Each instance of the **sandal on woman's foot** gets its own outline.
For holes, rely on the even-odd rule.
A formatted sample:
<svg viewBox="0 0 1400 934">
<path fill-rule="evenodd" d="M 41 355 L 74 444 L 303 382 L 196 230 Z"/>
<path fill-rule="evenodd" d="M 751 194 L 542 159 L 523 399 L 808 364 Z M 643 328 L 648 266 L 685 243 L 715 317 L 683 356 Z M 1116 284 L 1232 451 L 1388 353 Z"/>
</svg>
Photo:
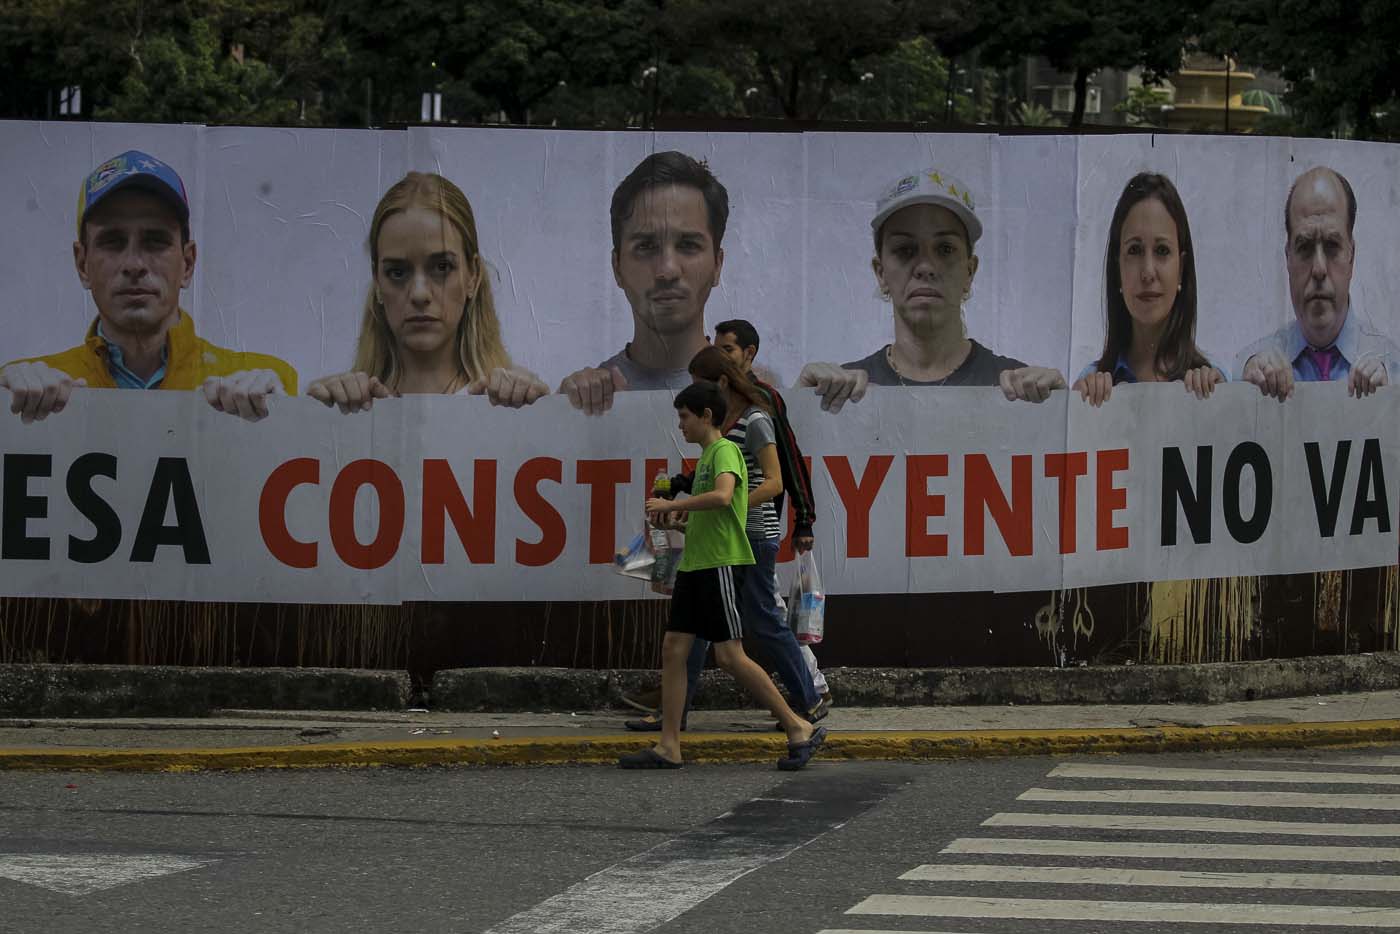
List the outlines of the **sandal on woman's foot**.
<svg viewBox="0 0 1400 934">
<path fill-rule="evenodd" d="M 683 762 L 675 762 L 664 757 L 651 747 L 621 756 L 618 761 L 619 768 L 626 769 L 674 770 L 683 768 Z"/>
<path fill-rule="evenodd" d="M 799 770 L 805 766 L 824 742 L 827 736 L 827 728 L 818 726 L 807 741 L 800 743 L 788 743 L 788 756 L 779 759 L 777 765 L 780 770 L 791 771 Z"/>
</svg>

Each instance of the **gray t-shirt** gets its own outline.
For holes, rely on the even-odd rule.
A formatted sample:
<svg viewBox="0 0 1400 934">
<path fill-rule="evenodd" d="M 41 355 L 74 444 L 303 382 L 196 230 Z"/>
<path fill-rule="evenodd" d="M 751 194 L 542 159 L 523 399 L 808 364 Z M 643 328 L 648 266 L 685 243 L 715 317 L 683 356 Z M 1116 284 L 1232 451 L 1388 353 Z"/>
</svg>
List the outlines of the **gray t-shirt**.
<svg viewBox="0 0 1400 934">
<path fill-rule="evenodd" d="M 886 355 L 889 345 L 860 360 L 843 364 L 842 368 L 864 370 L 868 375 L 870 384 L 880 386 L 998 386 L 1001 372 L 1026 367 L 1023 362 L 996 354 L 974 340 L 970 340 L 971 350 L 963 362 L 944 379 L 933 381 L 918 381 L 901 378 L 890 365 Z"/>
<path fill-rule="evenodd" d="M 724 436 L 738 445 L 744 457 L 748 475 L 747 489 L 750 493 L 765 480 L 765 475 L 760 465 L 759 452 L 769 445 L 776 444 L 777 439 L 774 425 L 770 416 L 758 407 L 754 406 L 747 409 Z M 770 501 L 748 508 L 746 523 L 746 535 L 753 541 L 773 540 L 780 537 L 781 531 L 774 501 Z"/>
<path fill-rule="evenodd" d="M 643 367 L 632 361 L 625 348 L 600 364 L 598 368 L 607 369 L 616 366 L 626 379 L 628 390 L 667 390 L 678 391 L 691 384 L 692 379 L 687 367 L 676 370 L 659 370 Z"/>
</svg>

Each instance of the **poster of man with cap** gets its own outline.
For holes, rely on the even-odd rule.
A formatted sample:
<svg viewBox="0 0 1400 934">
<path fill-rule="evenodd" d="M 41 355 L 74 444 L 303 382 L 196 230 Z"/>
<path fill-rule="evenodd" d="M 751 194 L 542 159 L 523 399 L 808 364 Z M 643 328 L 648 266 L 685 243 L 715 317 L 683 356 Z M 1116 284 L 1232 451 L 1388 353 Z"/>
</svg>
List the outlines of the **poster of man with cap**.
<svg viewBox="0 0 1400 934">
<path fill-rule="evenodd" d="M 0 369 L 0 388 L 11 390 L 11 410 L 27 423 L 64 409 L 74 387 L 202 391 L 212 408 L 254 421 L 268 415 L 267 397 L 296 393 L 296 371 L 281 359 L 268 355 L 223 349 L 197 336 L 191 316 L 180 307 L 180 293 L 191 283 L 198 251 L 190 235 L 188 195 L 176 170 L 156 157 L 132 149 L 102 163 L 84 179 L 78 195 L 76 241 L 72 244 L 74 265 L 84 288 L 90 292 L 99 312 L 81 344 L 59 353 L 17 360 Z"/>
</svg>

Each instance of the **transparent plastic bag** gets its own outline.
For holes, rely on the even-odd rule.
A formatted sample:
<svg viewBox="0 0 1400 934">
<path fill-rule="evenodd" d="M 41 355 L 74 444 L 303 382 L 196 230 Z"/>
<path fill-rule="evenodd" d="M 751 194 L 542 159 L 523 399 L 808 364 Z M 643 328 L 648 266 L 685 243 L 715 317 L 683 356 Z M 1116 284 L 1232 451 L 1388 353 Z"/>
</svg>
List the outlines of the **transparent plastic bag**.
<svg viewBox="0 0 1400 934">
<path fill-rule="evenodd" d="M 663 554 L 658 554 L 655 563 L 652 567 L 651 588 L 654 592 L 668 596 L 673 593 L 678 569 L 683 553 L 683 546 L 676 540 L 681 537 L 675 533 L 667 532 L 670 542 L 669 551 Z"/>
<path fill-rule="evenodd" d="M 793 631 L 799 643 L 811 645 L 822 642 L 824 634 L 824 594 L 814 553 L 810 550 L 798 556 L 796 573 L 788 599 L 788 625 Z"/>
<path fill-rule="evenodd" d="M 648 530 L 650 547 L 656 559 L 651 569 L 651 589 L 658 594 L 670 595 L 673 591 L 678 567 L 683 549 L 681 535 L 677 532 L 651 525 Z"/>
<path fill-rule="evenodd" d="M 651 547 L 649 538 L 650 528 L 645 525 L 629 543 L 626 548 L 615 553 L 614 560 L 614 570 L 621 575 L 647 581 L 652 579 L 653 569 L 656 562 L 656 556 Z"/>
<path fill-rule="evenodd" d="M 628 544 L 626 548 L 615 553 L 614 560 L 614 570 L 621 575 L 648 582 L 656 593 L 668 595 L 673 592 L 676 575 L 683 551 L 682 538 L 678 532 L 658 528 L 647 522 Z"/>
</svg>

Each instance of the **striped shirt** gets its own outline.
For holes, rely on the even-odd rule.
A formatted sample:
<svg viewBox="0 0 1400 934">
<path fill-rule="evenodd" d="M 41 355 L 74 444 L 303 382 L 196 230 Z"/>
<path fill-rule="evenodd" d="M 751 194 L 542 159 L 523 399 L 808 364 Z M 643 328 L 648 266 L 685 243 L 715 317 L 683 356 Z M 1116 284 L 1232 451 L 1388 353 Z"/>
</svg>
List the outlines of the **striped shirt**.
<svg viewBox="0 0 1400 934">
<path fill-rule="evenodd" d="M 780 393 L 772 386 L 754 377 L 754 381 L 768 396 L 774 411 L 774 418 L 778 432 L 778 450 L 783 482 L 783 492 L 774 500 L 775 512 L 781 519 L 785 495 L 791 498 L 794 537 L 812 536 L 816 515 L 809 469 L 786 415 L 786 404 Z"/>
<path fill-rule="evenodd" d="M 771 417 L 761 409 L 755 406 L 747 409 L 726 433 L 725 437 L 736 444 L 743 454 L 748 474 L 747 490 L 749 494 L 766 479 L 759 460 L 759 453 L 766 447 L 776 444 L 776 433 Z M 781 528 L 774 502 L 770 500 L 757 506 L 751 505 L 747 512 L 746 533 L 751 541 L 775 540 L 781 537 Z"/>
</svg>

